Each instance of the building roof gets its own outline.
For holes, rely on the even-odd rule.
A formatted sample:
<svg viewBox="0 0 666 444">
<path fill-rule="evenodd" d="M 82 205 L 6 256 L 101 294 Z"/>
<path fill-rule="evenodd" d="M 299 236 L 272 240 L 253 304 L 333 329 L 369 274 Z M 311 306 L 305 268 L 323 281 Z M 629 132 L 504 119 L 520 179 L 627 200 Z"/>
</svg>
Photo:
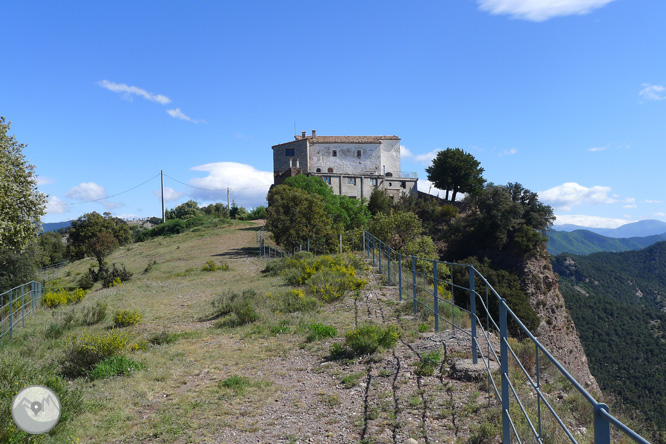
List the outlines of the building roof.
<svg viewBox="0 0 666 444">
<path fill-rule="evenodd" d="M 295 140 L 279 144 L 272 146 L 275 147 L 290 144 L 295 142 L 299 142 L 305 139 L 309 140 L 310 144 L 325 143 L 346 143 L 355 144 L 376 143 L 380 143 L 381 140 L 400 140 L 400 138 L 394 135 L 388 136 L 322 136 L 318 135 L 314 136 L 304 136 L 298 135 Z"/>
</svg>

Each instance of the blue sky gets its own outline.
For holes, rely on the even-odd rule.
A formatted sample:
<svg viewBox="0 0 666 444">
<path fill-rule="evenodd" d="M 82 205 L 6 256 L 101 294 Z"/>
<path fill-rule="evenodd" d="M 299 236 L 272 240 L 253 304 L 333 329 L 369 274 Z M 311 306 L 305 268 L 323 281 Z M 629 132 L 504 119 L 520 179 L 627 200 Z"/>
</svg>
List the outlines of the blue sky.
<svg viewBox="0 0 666 444">
<path fill-rule="evenodd" d="M 315 130 L 322 135 L 397 135 L 403 140 L 402 170 L 419 172 L 419 188 L 428 190 L 425 170 L 437 150 L 455 146 L 470 152 L 482 163 L 487 181 L 499 184 L 518 181 L 554 207 L 559 222 L 608 227 L 643 219 L 666 219 L 664 180 L 666 125 L 666 40 L 663 30 L 666 2 L 659 0 L 464 0 L 440 2 L 369 1 L 125 2 L 11 2 L 3 5 L 0 87 L 0 114 L 12 122 L 12 134 L 28 146 L 25 153 L 40 175 L 40 190 L 51 196 L 45 222 L 73 219 L 88 211 L 109 211 L 118 216 L 152 216 L 160 213 L 158 172 L 164 169 L 169 208 L 188 199 L 226 201 L 226 186 L 237 203 L 250 207 L 262 204 L 272 179 L 272 145 L 293 139 L 294 132 Z"/>
</svg>

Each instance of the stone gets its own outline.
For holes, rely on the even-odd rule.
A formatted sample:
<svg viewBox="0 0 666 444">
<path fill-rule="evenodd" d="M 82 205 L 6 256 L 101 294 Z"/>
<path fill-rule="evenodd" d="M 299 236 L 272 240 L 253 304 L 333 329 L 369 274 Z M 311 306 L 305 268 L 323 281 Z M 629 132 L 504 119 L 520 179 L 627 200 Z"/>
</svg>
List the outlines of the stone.
<svg viewBox="0 0 666 444">
<path fill-rule="evenodd" d="M 472 382 L 480 381 L 486 379 L 488 375 L 486 367 L 482 360 L 478 359 L 477 364 L 473 364 L 471 359 L 456 359 L 451 367 L 451 378 L 458 380 Z M 489 367 L 492 373 L 498 369 L 499 369 L 499 365 L 493 361 L 489 361 Z"/>
</svg>

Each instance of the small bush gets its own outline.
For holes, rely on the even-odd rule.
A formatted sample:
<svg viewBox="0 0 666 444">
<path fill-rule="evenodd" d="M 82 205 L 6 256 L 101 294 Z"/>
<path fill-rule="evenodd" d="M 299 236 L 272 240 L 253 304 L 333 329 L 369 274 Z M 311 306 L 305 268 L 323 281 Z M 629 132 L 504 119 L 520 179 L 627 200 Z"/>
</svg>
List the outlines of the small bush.
<svg viewBox="0 0 666 444">
<path fill-rule="evenodd" d="M 418 332 L 425 333 L 423 332 L 428 332 L 430 329 L 430 325 L 426 323 L 422 324 L 419 324 L 418 327 Z M 411 307 L 410 308 L 411 310 Z"/>
<path fill-rule="evenodd" d="M 92 325 L 96 324 L 105 320 L 107 315 L 106 311 L 107 309 L 107 304 L 98 300 L 94 306 L 88 306 L 84 307 L 82 311 L 81 320 L 82 324 L 87 325 Z"/>
<path fill-rule="evenodd" d="M 343 384 L 346 389 L 350 389 L 357 385 L 361 379 L 365 376 L 365 372 L 361 372 L 357 373 L 354 373 L 346 376 L 341 379 L 342 384 Z"/>
<path fill-rule="evenodd" d="M 51 322 L 45 331 L 45 337 L 49 339 L 57 339 L 63 335 L 66 331 L 70 329 L 74 326 L 75 316 L 75 309 L 72 309 L 61 313 L 53 312 L 53 316 L 57 318 L 54 322 Z"/>
<path fill-rule="evenodd" d="M 77 303 L 83 300 L 87 293 L 87 291 L 79 288 L 71 291 L 67 291 L 62 287 L 48 292 L 42 297 L 42 303 L 49 308 L 53 308 L 70 303 Z"/>
<path fill-rule="evenodd" d="M 113 330 L 111 331 L 95 335 L 88 333 L 84 333 L 79 336 L 74 336 L 69 339 L 65 351 L 65 355 L 61 364 L 63 374 L 70 377 L 82 376 L 92 370 L 96 364 L 119 353 L 126 348 L 129 340 L 126 334 Z"/>
<path fill-rule="evenodd" d="M 431 351 L 422 355 L 420 360 L 417 364 L 415 374 L 422 376 L 433 376 L 435 367 L 441 363 L 442 359 L 442 355 L 440 351 Z"/>
<path fill-rule="evenodd" d="M 119 355 L 107 358 L 96 364 L 88 376 L 93 380 L 103 379 L 115 376 L 120 376 L 129 375 L 131 372 L 144 369 L 145 365 L 136 362 L 132 359 Z"/>
<path fill-rule="evenodd" d="M 333 337 L 337 336 L 337 331 L 334 327 L 318 323 L 315 323 L 308 326 L 308 329 L 310 332 L 306 338 L 306 342 L 312 342 L 327 338 Z"/>
<path fill-rule="evenodd" d="M 224 316 L 234 314 L 236 319 L 223 322 L 220 326 L 229 325 L 237 326 L 244 325 L 254 322 L 259 319 L 259 315 L 255 307 L 257 296 L 253 290 L 245 290 L 241 294 L 230 292 L 225 292 L 217 299 L 213 301 L 213 305 L 216 310 L 216 316 Z"/>
<path fill-rule="evenodd" d="M 304 290 L 298 289 L 293 289 L 288 291 L 275 294 L 269 292 L 266 296 L 271 306 L 272 312 L 292 313 L 306 311 L 314 311 L 319 305 L 318 300 L 311 296 L 305 294 Z"/>
<path fill-rule="evenodd" d="M 126 327 L 135 325 L 143 319 L 143 315 L 138 311 L 121 310 L 115 312 L 113 319 L 115 327 Z"/>
<path fill-rule="evenodd" d="M 143 272 L 143 274 L 145 274 L 149 273 L 158 262 L 155 260 L 151 260 L 147 265 Z"/>
<path fill-rule="evenodd" d="M 352 267 L 342 266 L 334 266 L 331 268 L 325 268 L 317 272 L 307 280 L 307 284 L 311 292 L 318 298 L 326 302 L 332 302 L 341 299 L 347 292 L 362 288 L 367 284 L 366 280 L 356 277 L 355 271 Z"/>
<path fill-rule="evenodd" d="M 123 263 L 119 268 L 114 263 L 111 270 L 104 270 L 99 272 L 99 277 L 102 282 L 102 287 L 107 288 L 118 285 L 119 283 L 129 281 L 133 275 L 133 273 L 127 271 Z"/>
<path fill-rule="evenodd" d="M 80 288 L 84 290 L 88 290 L 93 287 L 96 281 L 96 275 L 94 271 L 90 269 L 80 277 L 77 284 Z"/>
<path fill-rule="evenodd" d="M 391 325 L 384 327 L 372 324 L 368 324 L 350 331 L 345 334 L 345 346 L 355 355 L 361 355 L 372 354 L 380 348 L 386 349 L 394 347 L 399 337 L 398 327 Z"/>
<path fill-rule="evenodd" d="M 202 271 L 218 271 L 216 270 L 228 271 L 230 268 L 228 264 L 226 263 L 222 263 L 221 265 L 217 265 L 213 260 L 209 260 L 204 265 L 202 269 Z"/>
<path fill-rule="evenodd" d="M 158 345 L 169 344 L 174 342 L 179 338 L 173 334 L 166 331 L 162 331 L 151 336 L 148 340 L 148 342 L 154 345 Z"/>
</svg>

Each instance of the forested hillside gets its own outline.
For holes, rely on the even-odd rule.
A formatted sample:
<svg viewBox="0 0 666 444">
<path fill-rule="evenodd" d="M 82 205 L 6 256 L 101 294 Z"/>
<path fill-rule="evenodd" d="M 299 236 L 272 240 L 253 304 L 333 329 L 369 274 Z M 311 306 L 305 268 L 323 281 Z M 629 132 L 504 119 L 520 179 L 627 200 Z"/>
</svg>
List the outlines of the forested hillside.
<svg viewBox="0 0 666 444">
<path fill-rule="evenodd" d="M 657 429 L 666 429 L 666 371 L 666 353 L 666 315 L 664 311 L 666 290 L 666 242 L 661 242 L 643 250 L 618 253 L 599 253 L 586 256 L 560 255 L 552 259 L 554 270 L 559 274 L 560 289 L 576 325 L 593 373 L 602 390 L 613 392 L 624 401 L 629 410 L 636 409 L 652 421 Z"/>
<path fill-rule="evenodd" d="M 601 235 L 588 230 L 577 230 L 570 232 L 551 230 L 548 233 L 549 241 L 547 247 L 549 253 L 553 255 L 557 255 L 561 253 L 584 255 L 600 252 L 618 252 L 641 249 L 661 241 L 666 241 L 666 234 L 655 235 L 642 237 L 614 238 Z"/>
</svg>

